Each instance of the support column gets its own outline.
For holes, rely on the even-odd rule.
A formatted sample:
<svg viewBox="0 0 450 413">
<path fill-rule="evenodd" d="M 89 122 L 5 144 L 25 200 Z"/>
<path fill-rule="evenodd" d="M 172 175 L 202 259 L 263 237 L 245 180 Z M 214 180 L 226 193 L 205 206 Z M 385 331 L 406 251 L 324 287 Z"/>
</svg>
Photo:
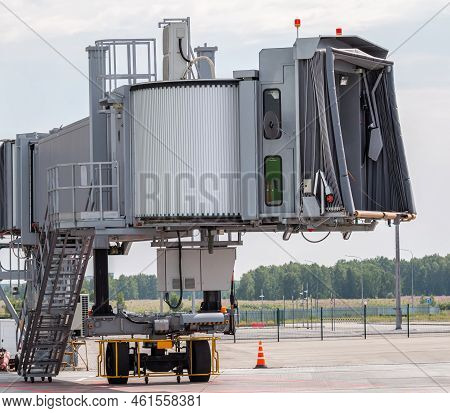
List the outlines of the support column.
<svg viewBox="0 0 450 413">
<path fill-rule="evenodd" d="M 195 314 L 196 312 L 196 306 L 195 291 L 193 291 L 192 294 L 192 313 Z"/>
<path fill-rule="evenodd" d="M 107 129 L 107 119 L 105 114 L 99 113 L 100 109 L 99 101 L 104 97 L 105 82 L 104 78 L 106 67 L 106 52 L 109 47 L 99 46 L 90 46 L 85 49 L 88 53 L 89 65 L 89 98 L 90 136 L 90 161 L 107 161 L 109 156 L 108 152 Z"/>
<path fill-rule="evenodd" d="M 159 293 L 160 299 L 160 314 L 164 314 L 164 293 L 162 292 Z"/>
<path fill-rule="evenodd" d="M 204 291 L 203 294 L 203 301 L 201 307 L 200 312 L 220 312 L 221 308 L 221 291 Z"/>
<path fill-rule="evenodd" d="M 93 315 L 96 316 L 112 315 L 112 308 L 109 302 L 109 290 L 108 267 L 108 249 L 94 249 L 93 255 L 94 259 L 93 263 L 94 265 L 94 287 L 95 303 L 93 307 Z"/>
</svg>

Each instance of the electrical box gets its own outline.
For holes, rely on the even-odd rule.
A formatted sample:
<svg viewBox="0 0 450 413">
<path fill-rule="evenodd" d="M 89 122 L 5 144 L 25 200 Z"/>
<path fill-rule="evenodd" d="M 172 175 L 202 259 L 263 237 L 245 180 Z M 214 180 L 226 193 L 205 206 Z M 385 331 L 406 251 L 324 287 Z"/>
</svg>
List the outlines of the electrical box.
<svg viewBox="0 0 450 413">
<path fill-rule="evenodd" d="M 16 324 L 13 319 L 0 319 L 0 348 L 6 349 L 11 355 L 13 358 L 16 354 Z"/>
<path fill-rule="evenodd" d="M 174 22 L 166 25 L 163 30 L 163 80 L 180 80 L 183 76 L 187 67 L 187 63 L 183 56 L 184 55 L 187 59 L 189 55 L 188 28 L 187 22 Z"/>
<path fill-rule="evenodd" d="M 75 334 L 77 336 L 82 337 L 86 337 L 86 330 L 85 321 L 88 317 L 89 305 L 89 294 L 80 294 L 78 303 L 75 312 L 73 320 L 71 329 Z"/>
<path fill-rule="evenodd" d="M 215 248 L 211 255 L 207 249 L 199 248 L 186 248 L 181 250 L 183 291 L 224 291 L 230 288 L 236 255 L 236 248 Z M 157 268 L 158 290 L 164 292 L 180 291 L 179 259 L 180 251 L 176 248 L 168 248 L 157 250 Z"/>
</svg>

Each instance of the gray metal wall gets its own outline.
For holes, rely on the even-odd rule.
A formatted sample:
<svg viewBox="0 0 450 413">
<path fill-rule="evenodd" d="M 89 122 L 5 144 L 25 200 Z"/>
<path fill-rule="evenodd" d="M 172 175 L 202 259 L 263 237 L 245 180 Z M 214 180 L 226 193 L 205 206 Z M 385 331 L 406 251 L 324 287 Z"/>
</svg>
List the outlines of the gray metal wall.
<svg viewBox="0 0 450 413">
<path fill-rule="evenodd" d="M 34 198 L 33 207 L 33 221 L 43 223 L 48 202 L 47 170 L 55 165 L 62 164 L 90 162 L 89 118 L 84 118 L 63 128 L 57 132 L 40 139 L 34 150 L 35 156 L 33 188 Z M 65 211 L 70 211 L 72 206 L 67 196 L 61 199 L 61 208 Z M 87 199 L 87 192 L 83 200 L 80 196 L 77 202 L 77 209 L 82 211 Z M 60 178 L 62 184 L 71 184 L 67 170 Z"/>
<path fill-rule="evenodd" d="M 296 140 L 295 74 L 295 69 L 292 48 L 280 48 L 278 49 L 264 49 L 260 52 L 259 61 L 259 78 L 261 89 L 261 102 L 259 106 L 260 118 L 260 126 L 263 122 L 263 105 L 262 96 L 265 89 L 279 89 L 281 96 L 281 136 L 277 139 L 268 139 L 264 137 L 262 127 L 259 132 L 260 154 L 258 169 L 260 180 L 260 210 L 262 216 L 295 216 L 295 207 L 296 181 L 294 164 L 298 162 L 295 148 Z M 264 157 L 275 155 L 282 157 L 283 179 L 283 203 L 279 206 L 268 206 L 265 202 L 264 173 Z"/>
</svg>

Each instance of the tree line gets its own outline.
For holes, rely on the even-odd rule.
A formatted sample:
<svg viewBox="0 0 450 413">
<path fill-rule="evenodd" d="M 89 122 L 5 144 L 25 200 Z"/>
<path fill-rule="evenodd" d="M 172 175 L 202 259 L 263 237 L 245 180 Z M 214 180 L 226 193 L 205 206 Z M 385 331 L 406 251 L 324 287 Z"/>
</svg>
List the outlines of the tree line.
<svg viewBox="0 0 450 413">
<path fill-rule="evenodd" d="M 109 277 L 109 286 L 110 298 L 119 300 L 119 301 L 135 299 L 155 299 L 159 298 L 159 294 L 157 290 L 157 279 L 155 275 L 141 274 L 126 276 L 122 274 L 118 278 L 114 278 L 112 274 Z M 94 282 L 93 278 L 85 278 L 81 292 L 90 294 L 90 301 L 93 302 L 94 298 Z"/>
<path fill-rule="evenodd" d="M 307 265 L 294 262 L 277 266 L 261 266 L 244 274 L 239 283 L 237 290 L 237 297 L 242 300 L 259 300 L 262 291 L 265 300 L 274 300 L 296 298 L 301 298 L 303 291 L 309 290 L 308 294 L 316 298 L 330 298 L 333 294 L 334 298 L 360 298 L 363 286 L 364 298 L 391 298 L 394 292 L 395 270 L 395 261 L 384 257 L 379 257 L 371 259 L 346 261 L 342 259 L 332 266 L 323 266 L 316 264 Z M 412 279 L 414 286 L 414 295 L 450 295 L 450 254 L 445 256 L 433 255 L 401 262 L 401 281 L 402 295 L 411 295 Z"/>
<path fill-rule="evenodd" d="M 261 290 L 265 300 L 277 300 L 295 298 L 301 298 L 302 291 L 309 290 L 308 294 L 316 298 L 328 298 L 332 295 L 336 298 L 360 298 L 362 284 L 365 298 L 392 298 L 394 291 L 395 269 L 395 261 L 382 256 L 372 259 L 347 261 L 341 260 L 332 266 L 324 266 L 316 264 L 301 264 L 293 262 L 277 266 L 261 266 L 244 274 L 236 284 L 236 297 L 242 300 L 260 300 Z M 414 273 L 414 292 L 416 296 L 424 295 L 429 296 L 450 295 L 450 254 L 445 256 L 433 255 L 401 262 L 401 275 L 402 295 L 410 295 L 412 277 Z M 159 299 L 156 275 L 138 274 L 129 276 L 121 275 L 115 279 L 111 274 L 109 278 L 110 297 L 114 300 L 124 301 L 135 299 Z M 92 278 L 85 278 L 81 292 L 90 294 L 91 303 L 94 299 L 94 282 Z M 4 289 L 18 307 L 23 296 L 24 283 L 20 287 L 19 294 L 12 296 L 9 286 L 4 284 Z M 224 292 L 222 297 L 227 297 L 230 292 Z M 197 298 L 201 298 L 201 293 L 196 293 Z"/>
</svg>

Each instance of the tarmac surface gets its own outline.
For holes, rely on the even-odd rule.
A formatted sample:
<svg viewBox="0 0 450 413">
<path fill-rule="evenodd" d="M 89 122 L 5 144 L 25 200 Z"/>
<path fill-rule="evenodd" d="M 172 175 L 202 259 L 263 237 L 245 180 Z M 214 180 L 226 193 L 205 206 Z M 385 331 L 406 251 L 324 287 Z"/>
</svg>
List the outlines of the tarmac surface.
<svg viewBox="0 0 450 413">
<path fill-rule="evenodd" d="M 314 340 L 302 341 L 262 342 L 268 369 L 255 369 L 258 345 L 257 341 L 239 342 L 222 342 L 219 347 L 221 375 L 212 376 L 209 383 L 189 383 L 188 377 L 183 377 L 179 385 L 174 377 L 152 378 L 147 386 L 142 378 L 131 378 L 128 385 L 108 385 L 105 379 L 96 377 L 95 362 L 95 342 L 88 343 L 91 371 L 63 371 L 52 383 L 37 381 L 33 384 L 25 382 L 14 373 L 0 373 L 0 392 L 44 392 L 49 393 L 68 392 L 90 393 L 117 392 L 156 392 L 160 393 L 173 392 L 310 392 L 448 392 L 450 388 L 450 335 L 439 335 L 435 336 L 416 336 L 409 339 L 397 336 L 342 339 L 320 341 Z"/>
</svg>

